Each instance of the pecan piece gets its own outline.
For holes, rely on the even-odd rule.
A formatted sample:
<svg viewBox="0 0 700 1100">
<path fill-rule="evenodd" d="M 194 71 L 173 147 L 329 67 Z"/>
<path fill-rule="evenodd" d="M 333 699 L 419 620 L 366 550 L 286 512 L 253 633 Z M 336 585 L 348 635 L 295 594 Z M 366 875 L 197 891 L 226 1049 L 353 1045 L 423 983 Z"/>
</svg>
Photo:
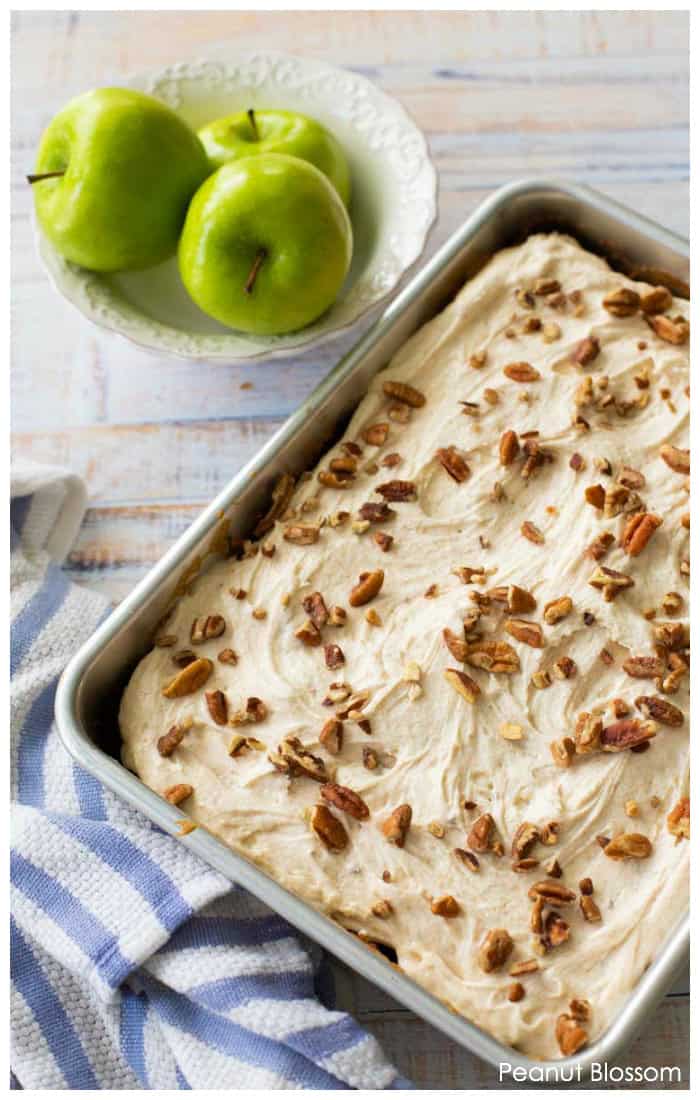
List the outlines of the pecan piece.
<svg viewBox="0 0 700 1100">
<path fill-rule="evenodd" d="M 408 502 L 416 500 L 416 487 L 414 482 L 407 480 L 396 479 L 385 483 L 376 487 L 376 491 L 387 501 L 396 502 Z"/>
<path fill-rule="evenodd" d="M 393 536 L 381 531 L 379 531 L 374 533 L 373 537 L 375 542 L 383 553 L 389 552 L 394 540 Z"/>
<path fill-rule="evenodd" d="M 623 465 L 618 472 L 617 479 L 619 483 L 627 488 L 635 491 L 644 488 L 646 484 L 646 479 L 642 473 L 628 466 Z"/>
<path fill-rule="evenodd" d="M 541 648 L 544 646 L 544 638 L 541 626 L 537 623 L 519 618 L 509 618 L 504 623 L 504 629 L 512 636 L 518 640 L 532 647 Z"/>
<path fill-rule="evenodd" d="M 180 743 L 191 726 L 192 722 L 186 723 L 183 722 L 170 727 L 166 734 L 160 737 L 157 742 L 157 749 L 160 755 L 164 757 L 169 757 Z"/>
<path fill-rule="evenodd" d="M 467 663 L 474 667 L 496 674 L 511 674 L 520 670 L 520 660 L 516 651 L 510 644 L 504 641 L 485 641 L 480 640 L 468 643 L 466 659 Z"/>
<path fill-rule="evenodd" d="M 517 614 L 534 610 L 536 606 L 536 599 L 530 592 L 516 585 L 496 587 L 487 591 L 486 596 L 497 603 L 504 603 L 510 612 Z"/>
<path fill-rule="evenodd" d="M 568 940 L 570 935 L 570 931 L 568 923 L 562 918 L 558 912 L 552 910 L 548 912 L 543 922 L 543 929 L 540 943 L 546 952 L 560 945 Z"/>
<path fill-rule="evenodd" d="M 319 630 L 328 622 L 329 613 L 323 597 L 320 592 L 317 591 L 310 594 L 303 599 L 302 604 L 303 609 L 309 617 L 314 626 Z"/>
<path fill-rule="evenodd" d="M 539 964 L 535 958 L 513 963 L 509 969 L 510 976 L 514 977 L 518 977 L 529 973 L 533 973 L 539 971 Z"/>
<path fill-rule="evenodd" d="M 566 1057 L 573 1055 L 588 1042 L 588 1033 L 572 1015 L 562 1014 L 556 1020 L 555 1034 L 561 1053 Z"/>
<path fill-rule="evenodd" d="M 454 850 L 454 854 L 471 872 L 478 872 L 480 867 L 478 858 L 471 852 L 464 849 L 456 848 Z"/>
<path fill-rule="evenodd" d="M 583 894 L 580 899 L 579 905 L 584 919 L 588 922 L 599 922 L 602 918 L 599 907 L 592 897 L 588 894 Z"/>
<path fill-rule="evenodd" d="M 310 819 L 310 825 L 314 832 L 329 851 L 338 852 L 344 850 L 347 846 L 349 839 L 346 829 L 340 820 L 336 818 L 324 804 L 317 804 L 312 811 Z"/>
<path fill-rule="evenodd" d="M 679 840 L 682 838 L 690 839 L 690 799 L 687 797 L 681 797 L 668 815 L 667 818 L 667 825 L 669 832 Z"/>
<path fill-rule="evenodd" d="M 200 689 L 208 679 L 213 669 L 213 662 L 206 658 L 199 658 L 190 662 L 167 684 L 162 689 L 162 694 L 167 698 L 178 698 L 192 693 Z"/>
<path fill-rule="evenodd" d="M 404 847 L 407 835 L 411 824 L 412 812 L 411 806 L 407 804 L 402 804 L 395 809 L 385 820 L 381 825 L 382 832 L 388 841 L 400 848 Z"/>
<path fill-rule="evenodd" d="M 396 514 L 395 510 L 390 508 L 386 502 L 367 502 L 362 505 L 358 512 L 361 519 L 369 521 L 370 524 L 387 522 Z"/>
<path fill-rule="evenodd" d="M 384 572 L 381 570 L 361 573 L 359 577 L 358 582 L 352 589 L 350 593 L 349 600 L 350 606 L 355 607 L 362 606 L 371 601 L 379 592 L 384 582 Z"/>
<path fill-rule="evenodd" d="M 668 701 L 659 696 L 640 696 L 635 700 L 635 704 L 647 718 L 666 726 L 679 727 L 684 724 L 684 716 L 682 711 Z"/>
<path fill-rule="evenodd" d="M 611 839 L 603 850 L 605 855 L 614 860 L 622 860 L 630 858 L 639 859 L 648 858 L 652 851 L 652 845 L 649 839 L 645 835 L 637 833 L 626 834 L 622 833 Z"/>
<path fill-rule="evenodd" d="M 499 456 L 500 464 L 505 467 L 509 466 L 515 459 L 519 451 L 519 443 L 517 433 L 512 430 L 507 430 L 501 437 L 499 447 Z"/>
<path fill-rule="evenodd" d="M 507 930 L 495 928 L 489 931 L 481 944 L 478 954 L 478 964 L 484 972 L 489 973 L 500 968 L 506 961 L 514 948 L 514 942 Z"/>
<path fill-rule="evenodd" d="M 442 633 L 444 642 L 452 656 L 457 660 L 461 662 L 466 661 L 469 647 L 467 642 L 454 633 L 450 628 L 444 628 Z"/>
<path fill-rule="evenodd" d="M 470 677 L 461 671 L 453 668 L 448 668 L 444 670 L 444 677 L 458 693 L 470 703 L 474 703 L 481 692 L 479 685 Z"/>
<path fill-rule="evenodd" d="M 409 384 L 403 382 L 387 380 L 383 382 L 383 393 L 394 400 L 414 408 L 419 408 L 425 405 L 426 399 L 424 394 Z"/>
<path fill-rule="evenodd" d="M 324 724 L 319 735 L 319 743 L 332 755 L 337 755 L 341 752 L 343 743 L 343 724 L 338 718 L 329 718 Z"/>
<path fill-rule="evenodd" d="M 545 880 L 534 883 L 528 890 L 528 897 L 532 902 L 540 898 L 548 905 L 552 906 L 573 905 L 576 900 L 576 893 L 558 881 Z"/>
<path fill-rule="evenodd" d="M 340 646 L 333 643 L 324 645 L 324 654 L 326 667 L 332 671 L 342 666 L 345 662 L 344 654 Z"/>
<path fill-rule="evenodd" d="M 452 895 L 444 895 L 439 898 L 435 899 L 431 902 L 431 912 L 444 918 L 451 919 L 458 916 L 461 912 L 461 908 L 459 904 Z"/>
<path fill-rule="evenodd" d="M 588 336 L 581 340 L 574 349 L 572 357 L 574 362 L 582 366 L 586 366 L 595 360 L 599 354 L 600 350 L 600 345 L 598 339 L 594 337 Z"/>
<path fill-rule="evenodd" d="M 615 540 L 613 533 L 608 531 L 602 531 L 593 541 L 588 547 L 586 551 L 586 556 L 597 561 L 602 560 L 605 556 Z"/>
<path fill-rule="evenodd" d="M 436 458 L 452 479 L 459 483 L 465 482 L 471 470 L 462 454 L 454 445 L 444 448 L 439 448 L 436 452 Z"/>
<path fill-rule="evenodd" d="M 217 654 L 217 659 L 221 664 L 236 665 L 238 662 L 238 657 L 235 651 L 230 648 L 225 648 Z"/>
<path fill-rule="evenodd" d="M 671 293 L 666 287 L 658 286 L 641 295 L 640 300 L 640 305 L 642 312 L 648 315 L 663 313 L 670 309 L 673 303 L 673 298 Z"/>
<path fill-rule="evenodd" d="M 582 712 L 577 719 L 574 735 L 575 750 L 578 755 L 585 755 L 601 750 L 601 736 L 603 732 L 603 722 L 599 716 L 586 712 Z"/>
<path fill-rule="evenodd" d="M 167 788 L 164 792 L 164 798 L 171 804 L 178 806 L 187 799 L 192 796 L 194 789 L 190 784 L 183 783 L 179 783 Z"/>
<path fill-rule="evenodd" d="M 631 677 L 643 679 L 654 679 L 663 675 L 664 671 L 664 663 L 662 659 L 656 656 L 631 656 L 624 661 L 622 665 L 623 670 Z"/>
<path fill-rule="evenodd" d="M 366 443 L 375 446 L 382 446 L 386 441 L 389 431 L 389 424 L 385 421 L 369 426 L 361 432 L 362 437 Z"/>
<path fill-rule="evenodd" d="M 544 536 L 540 530 L 534 524 L 529 521 L 524 521 L 521 526 L 520 531 L 523 536 L 530 541 L 536 544 L 544 544 L 545 540 Z"/>
<path fill-rule="evenodd" d="M 216 614 L 195 619 L 191 625 L 190 639 L 193 644 L 200 644 L 208 640 L 221 636 L 225 630 L 226 626 L 224 618 L 220 615 Z"/>
<path fill-rule="evenodd" d="M 541 378 L 540 372 L 529 363 L 520 361 L 506 365 L 503 369 L 503 373 L 510 379 L 519 383 L 529 383 L 537 381 Z"/>
<path fill-rule="evenodd" d="M 605 309 L 614 316 L 619 317 L 625 317 L 634 315 L 640 309 L 640 295 L 635 291 L 626 287 L 620 287 L 610 293 L 603 299 L 602 304 Z"/>
<path fill-rule="evenodd" d="M 295 636 L 305 645 L 311 647 L 316 647 L 320 645 L 322 640 L 320 630 L 309 617 L 295 632 Z"/>
<path fill-rule="evenodd" d="M 209 712 L 214 722 L 219 725 L 224 725 L 227 723 L 228 711 L 228 705 L 226 696 L 220 689 L 204 693 Z"/>
<path fill-rule="evenodd" d="M 474 821 L 468 834 L 466 843 L 469 849 L 473 849 L 478 852 L 487 852 L 492 846 L 492 837 L 495 827 L 494 819 L 490 813 L 484 813 Z"/>
<path fill-rule="evenodd" d="M 303 775 L 323 784 L 328 783 L 329 779 L 324 761 L 304 747 L 300 740 L 295 736 L 288 736 L 279 745 L 276 754 L 272 753 L 268 757 L 275 768 L 291 777 Z"/>
<path fill-rule="evenodd" d="M 548 602 L 545 606 L 543 613 L 543 618 L 548 625 L 554 625 L 568 616 L 572 610 L 573 604 L 570 596 L 564 596 Z"/>
<path fill-rule="evenodd" d="M 576 745 L 571 737 L 565 737 L 557 741 L 550 742 L 550 750 L 554 763 L 560 767 L 569 767 L 571 764 L 576 751 Z"/>
<path fill-rule="evenodd" d="M 241 725 L 253 723 L 260 723 L 267 717 L 268 709 L 265 703 L 257 697 L 248 697 L 244 708 L 235 712 L 229 719 L 229 724 L 235 727 Z"/>
<path fill-rule="evenodd" d="M 686 475 L 690 475 L 690 451 L 675 447 L 669 444 L 665 444 L 660 448 L 659 455 L 667 466 L 675 472 Z"/>
<path fill-rule="evenodd" d="M 308 524 L 294 524 L 286 527 L 283 533 L 283 538 L 288 542 L 300 545 L 308 545 L 316 543 L 321 529 L 317 526 Z"/>
<path fill-rule="evenodd" d="M 601 511 L 604 507 L 605 501 L 605 490 L 603 486 L 599 484 L 595 484 L 586 487 L 584 493 L 585 502 L 597 509 Z"/>
<path fill-rule="evenodd" d="M 604 599 L 608 602 L 614 600 L 621 591 L 634 586 L 634 579 L 630 576 L 602 565 L 598 565 L 594 572 L 588 580 L 588 584 L 597 589 L 602 590 Z"/>
<path fill-rule="evenodd" d="M 514 835 L 511 847 L 511 854 L 513 858 L 519 860 L 528 856 L 539 840 L 539 829 L 533 824 L 529 822 L 523 822 L 517 829 Z"/>
<path fill-rule="evenodd" d="M 320 794 L 323 799 L 354 818 L 360 821 L 367 819 L 370 814 L 369 808 L 360 796 L 350 788 L 332 782 L 324 784 L 321 788 Z"/>
<path fill-rule="evenodd" d="M 684 318 L 680 317 L 673 320 L 662 313 L 646 317 L 648 324 L 659 338 L 668 343 L 675 345 L 681 345 L 687 342 L 690 331 L 690 326 Z"/>
<path fill-rule="evenodd" d="M 646 546 L 656 530 L 663 522 L 659 516 L 651 513 L 639 513 L 632 515 L 627 521 L 621 539 L 621 547 L 629 556 L 634 557 L 638 556 Z"/>
</svg>

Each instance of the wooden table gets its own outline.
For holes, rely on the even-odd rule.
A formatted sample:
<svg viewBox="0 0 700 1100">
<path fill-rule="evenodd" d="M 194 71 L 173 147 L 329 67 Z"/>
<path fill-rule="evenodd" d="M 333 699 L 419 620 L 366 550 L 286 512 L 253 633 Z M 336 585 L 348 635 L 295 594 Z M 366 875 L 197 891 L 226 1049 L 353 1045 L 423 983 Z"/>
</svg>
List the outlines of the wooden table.
<svg viewBox="0 0 700 1100">
<path fill-rule="evenodd" d="M 87 480 L 91 503 L 68 567 L 74 579 L 120 599 L 303 398 L 359 333 L 302 357 L 251 366 L 226 367 L 153 358 L 90 326 L 53 294 L 35 256 L 30 219 L 31 197 L 25 181 L 41 131 L 58 107 L 78 92 L 119 79 L 126 73 L 199 56 L 209 43 L 229 40 L 234 48 L 265 47 L 301 52 L 361 71 L 401 100 L 427 135 L 440 176 L 439 221 L 427 249 L 432 253 L 492 188 L 521 175 L 544 174 L 588 183 L 683 234 L 688 232 L 688 16 L 681 12 L 286 13 L 282 12 L 71 12 L 13 13 L 13 160 L 12 164 L 13 262 L 12 408 L 14 454 L 68 466 Z M 339 999 L 379 1037 L 399 1068 L 424 1088 L 493 1087 L 496 1075 L 365 982 L 338 967 Z M 686 977 L 650 1017 L 643 1036 L 626 1052 L 624 1065 L 678 1064 L 688 1087 L 688 986 Z"/>
</svg>

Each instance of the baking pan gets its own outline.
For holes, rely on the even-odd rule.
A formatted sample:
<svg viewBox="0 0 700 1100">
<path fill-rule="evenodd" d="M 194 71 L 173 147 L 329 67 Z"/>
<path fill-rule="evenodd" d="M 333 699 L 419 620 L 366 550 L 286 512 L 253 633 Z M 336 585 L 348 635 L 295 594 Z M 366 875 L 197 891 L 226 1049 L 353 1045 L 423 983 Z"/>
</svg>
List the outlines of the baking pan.
<svg viewBox="0 0 700 1100">
<path fill-rule="evenodd" d="M 398 296 L 377 321 L 252 460 L 235 477 L 70 661 L 58 685 L 55 714 L 63 743 L 78 763 L 229 879 L 248 890 L 359 973 L 496 1069 L 500 1063 L 551 1073 L 552 1081 L 586 1080 L 593 1064 L 609 1061 L 636 1035 L 656 1002 L 667 991 L 689 951 L 689 914 L 680 920 L 612 1024 L 601 1037 L 574 1057 L 538 1063 L 507 1047 L 446 1006 L 347 931 L 297 897 L 202 828 L 182 838 L 176 825 L 183 813 L 149 789 L 119 762 L 118 700 L 131 671 L 144 652 L 160 618 L 187 581 L 226 545 L 224 536 L 246 537 L 267 504 L 272 486 L 280 472 L 298 473 L 310 467 L 339 435 L 372 378 L 420 325 L 436 314 L 495 251 L 540 230 L 564 230 L 627 273 L 665 283 L 678 294 L 687 295 L 689 274 L 689 242 L 588 188 L 548 179 L 527 179 L 507 185 L 483 202 Z"/>
</svg>

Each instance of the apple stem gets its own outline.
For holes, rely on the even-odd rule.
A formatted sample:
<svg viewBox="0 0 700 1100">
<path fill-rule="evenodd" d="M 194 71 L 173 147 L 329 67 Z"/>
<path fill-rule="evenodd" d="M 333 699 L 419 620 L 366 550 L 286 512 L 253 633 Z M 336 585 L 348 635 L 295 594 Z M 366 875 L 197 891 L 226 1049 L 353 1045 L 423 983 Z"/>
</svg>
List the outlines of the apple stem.
<svg viewBox="0 0 700 1100">
<path fill-rule="evenodd" d="M 251 295 L 259 271 L 268 254 L 266 248 L 260 248 L 257 253 L 244 287 L 244 294 Z"/>
<path fill-rule="evenodd" d="M 253 109 L 248 109 L 247 114 L 251 127 L 253 134 L 253 138 L 256 142 L 260 140 L 257 124 L 255 117 L 255 113 Z"/>
<path fill-rule="evenodd" d="M 55 171 L 38 174 L 31 174 L 26 177 L 29 184 L 33 184 L 42 180 L 61 177 L 65 175 L 65 170 Z"/>
</svg>

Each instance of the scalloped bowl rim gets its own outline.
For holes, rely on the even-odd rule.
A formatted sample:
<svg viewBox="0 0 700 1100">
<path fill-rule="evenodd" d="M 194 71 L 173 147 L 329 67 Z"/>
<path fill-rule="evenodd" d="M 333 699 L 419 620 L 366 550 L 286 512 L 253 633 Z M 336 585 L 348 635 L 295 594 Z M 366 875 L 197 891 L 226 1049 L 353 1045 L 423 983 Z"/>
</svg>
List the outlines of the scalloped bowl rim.
<svg viewBox="0 0 700 1100">
<path fill-rule="evenodd" d="M 223 76 L 237 67 L 279 64 L 306 74 L 310 78 L 332 78 L 350 82 L 370 105 L 380 109 L 378 126 L 384 118 L 400 126 L 401 136 L 411 138 L 418 153 L 423 189 L 419 197 L 426 210 L 422 223 L 410 238 L 409 251 L 384 276 L 384 284 L 362 298 L 335 322 L 332 316 L 337 305 L 345 301 L 345 290 L 331 309 L 306 329 L 272 338 L 260 338 L 237 332 L 201 335 L 152 318 L 106 285 L 98 274 L 76 267 L 63 259 L 42 232 L 33 211 L 33 226 L 38 256 L 54 290 L 96 327 L 114 333 L 143 350 L 182 359 L 234 364 L 254 360 L 286 357 L 314 348 L 347 332 L 365 315 L 389 297 L 423 253 L 437 218 L 437 175 L 425 137 L 402 104 L 360 74 L 314 59 L 303 58 L 275 50 L 230 50 L 226 44 L 203 51 L 196 61 L 179 63 L 122 78 L 118 85 L 144 90 L 167 102 L 168 97 L 153 90 L 169 82 L 211 79 L 217 66 Z M 89 287 L 98 287 L 98 298 L 114 299 L 114 312 L 106 312 L 88 298 Z M 361 272 L 348 289 L 358 286 L 371 270 Z M 359 130 L 349 119 L 347 127 Z M 197 71 L 207 76 L 197 77 Z"/>
</svg>

